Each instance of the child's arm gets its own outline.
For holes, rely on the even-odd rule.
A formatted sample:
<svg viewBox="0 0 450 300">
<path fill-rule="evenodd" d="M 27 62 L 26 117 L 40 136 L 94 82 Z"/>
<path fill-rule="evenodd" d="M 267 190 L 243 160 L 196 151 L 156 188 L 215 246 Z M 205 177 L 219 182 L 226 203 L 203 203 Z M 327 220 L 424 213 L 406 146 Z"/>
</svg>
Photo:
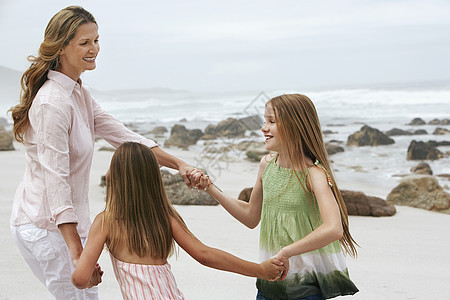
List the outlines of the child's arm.
<svg viewBox="0 0 450 300">
<path fill-rule="evenodd" d="M 235 218 L 249 228 L 255 228 L 260 222 L 263 198 L 262 185 L 262 175 L 268 163 L 269 156 L 264 156 L 261 160 L 256 182 L 253 189 L 248 203 L 244 201 L 230 197 L 220 191 L 212 184 L 205 190 L 213 197 Z"/>
<path fill-rule="evenodd" d="M 106 241 L 107 235 L 107 226 L 102 226 L 103 213 L 99 213 L 94 220 L 91 226 L 85 248 L 84 248 L 76 266 L 75 270 L 72 274 L 72 282 L 77 288 L 82 289 L 94 286 L 101 282 L 101 276 L 103 273 L 98 266 L 97 262 Z"/>
<path fill-rule="evenodd" d="M 217 269 L 236 273 L 247 276 L 260 278 L 272 281 L 278 279 L 288 263 L 277 259 L 270 259 L 260 264 L 250 262 L 237 257 L 224 251 L 214 248 L 205 245 L 200 241 L 191 233 L 187 231 L 173 218 L 171 218 L 172 233 L 174 238 L 180 247 L 182 247 L 189 255 L 202 264 L 209 267 Z"/>
<path fill-rule="evenodd" d="M 332 242 L 341 238 L 343 234 L 343 229 L 339 207 L 330 187 L 327 180 L 326 174 L 318 167 L 311 168 L 309 173 L 312 190 L 316 197 L 322 219 L 322 224 L 309 234 L 302 239 L 282 248 L 276 257 L 290 258 L 290 257 L 322 248 Z"/>
</svg>

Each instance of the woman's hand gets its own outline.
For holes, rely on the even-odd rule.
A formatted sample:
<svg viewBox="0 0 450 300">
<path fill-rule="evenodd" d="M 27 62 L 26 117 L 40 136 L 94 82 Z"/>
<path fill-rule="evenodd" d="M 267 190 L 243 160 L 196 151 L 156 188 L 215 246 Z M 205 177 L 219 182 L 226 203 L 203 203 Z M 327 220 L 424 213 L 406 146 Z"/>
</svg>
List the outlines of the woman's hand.
<svg viewBox="0 0 450 300">
<path fill-rule="evenodd" d="M 269 281 L 284 280 L 285 276 L 282 275 L 289 269 L 289 262 L 287 262 L 287 270 L 285 264 L 285 262 L 279 259 L 273 257 L 259 264 L 260 270 L 260 274 L 258 277 Z"/>
<path fill-rule="evenodd" d="M 201 170 L 194 168 L 193 168 L 186 174 L 189 179 L 192 185 L 192 187 L 194 187 L 200 190 L 206 190 L 209 186 L 211 183 L 210 179 L 207 174 L 206 176 Z"/>
</svg>

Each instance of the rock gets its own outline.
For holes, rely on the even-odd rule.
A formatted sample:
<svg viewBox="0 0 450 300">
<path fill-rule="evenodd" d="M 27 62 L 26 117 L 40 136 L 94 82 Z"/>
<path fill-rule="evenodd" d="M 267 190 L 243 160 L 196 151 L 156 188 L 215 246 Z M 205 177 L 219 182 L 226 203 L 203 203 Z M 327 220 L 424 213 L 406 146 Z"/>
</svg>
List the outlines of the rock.
<svg viewBox="0 0 450 300">
<path fill-rule="evenodd" d="M 216 125 L 211 124 L 207 126 L 205 130 L 205 134 L 211 135 L 217 137 L 225 137 L 229 138 L 236 137 L 244 137 L 247 130 L 260 130 L 262 122 L 261 118 L 257 115 L 248 117 L 239 119 L 229 118 L 220 122 Z"/>
<path fill-rule="evenodd" d="M 333 144 L 329 143 L 325 143 L 325 147 L 328 154 L 330 156 L 337 153 L 342 152 L 344 152 L 344 148 L 338 145 Z"/>
<path fill-rule="evenodd" d="M 239 151 L 259 151 L 261 152 L 266 151 L 265 146 L 265 142 L 249 141 L 243 141 L 230 147 Z"/>
<path fill-rule="evenodd" d="M 199 139 L 203 136 L 203 132 L 199 129 L 188 130 L 184 125 L 175 124 L 172 128 L 170 137 L 165 141 L 165 146 L 174 146 L 187 149 L 191 145 L 195 145 Z"/>
<path fill-rule="evenodd" d="M 428 134 L 426 130 L 422 129 L 419 129 L 414 131 L 414 135 L 424 135 Z"/>
<path fill-rule="evenodd" d="M 0 151 L 7 151 L 16 150 L 14 149 L 13 140 L 14 140 L 12 132 L 8 132 L 3 126 L 0 126 Z"/>
<path fill-rule="evenodd" d="M 426 124 L 425 121 L 420 118 L 415 118 L 407 125 L 424 125 Z"/>
<path fill-rule="evenodd" d="M 359 146 L 370 146 L 387 145 L 395 143 L 395 141 L 384 134 L 378 130 L 365 125 L 361 129 L 361 130 L 349 136 L 347 142 L 348 147 L 352 145 Z"/>
<path fill-rule="evenodd" d="M 387 195 L 387 200 L 397 205 L 402 205 L 425 209 L 427 210 L 450 214 L 450 194 L 446 193 L 438 183 L 437 179 L 433 176 L 427 175 L 411 175 L 401 179 L 400 183 Z"/>
<path fill-rule="evenodd" d="M 217 201 L 207 193 L 201 190 L 190 189 L 186 186 L 182 177 L 178 174 L 172 174 L 166 170 L 161 171 L 163 181 L 168 199 L 172 204 L 181 205 L 218 205 Z"/>
<path fill-rule="evenodd" d="M 371 196 L 366 196 L 363 192 L 345 190 L 341 190 L 341 193 L 347 208 L 348 215 L 371 216 L 391 216 L 395 214 L 396 210 L 394 206 L 390 203 L 380 198 L 375 197 Z"/>
<path fill-rule="evenodd" d="M 260 162 L 263 156 L 264 156 L 270 153 L 270 151 L 264 150 L 262 151 L 247 151 L 246 154 L 248 160 L 254 162 Z"/>
<path fill-rule="evenodd" d="M 242 200 L 246 202 L 249 202 L 250 198 L 253 188 L 244 188 L 240 193 L 238 197 L 239 200 Z"/>
<path fill-rule="evenodd" d="M 331 130 L 324 130 L 322 131 L 323 135 L 326 135 L 338 133 Z"/>
<path fill-rule="evenodd" d="M 430 141 L 426 142 L 430 145 L 435 147 L 444 146 L 450 146 L 450 141 L 441 141 L 430 140 Z"/>
<path fill-rule="evenodd" d="M 429 143 L 426 143 L 421 141 L 417 142 L 418 141 L 413 140 L 410 144 L 407 151 L 407 160 L 434 160 L 439 159 L 443 157 L 443 153 L 436 148 L 436 147 Z"/>
<path fill-rule="evenodd" d="M 448 119 L 444 119 L 440 120 L 436 118 L 437 119 L 434 119 L 428 122 L 429 125 L 448 125 L 450 124 L 450 120 Z"/>
<path fill-rule="evenodd" d="M 407 135 L 411 135 L 414 134 L 409 131 L 406 131 L 401 129 L 395 128 L 392 129 L 385 132 L 385 134 L 389 136 L 400 136 Z"/>
<path fill-rule="evenodd" d="M 444 128 L 439 128 L 439 127 L 435 129 L 433 133 L 433 135 L 450 135 L 450 131 L 449 130 Z"/>
<path fill-rule="evenodd" d="M 387 216 L 392 216 L 396 214 L 396 209 L 394 205 L 383 199 L 377 197 L 371 196 L 367 196 L 368 202 L 369 200 L 369 205 L 371 209 L 371 215 L 376 217 Z"/>
<path fill-rule="evenodd" d="M 117 149 L 111 146 L 103 146 L 101 147 L 100 147 L 98 151 L 108 151 L 113 152 Z"/>
<path fill-rule="evenodd" d="M 424 162 L 422 162 L 420 163 L 414 167 L 411 168 L 411 172 L 415 174 L 423 174 L 432 175 L 433 173 L 431 168 L 429 164 Z"/>
<path fill-rule="evenodd" d="M 148 133 L 150 133 L 156 135 L 163 135 L 168 132 L 167 128 L 163 126 L 158 126 L 154 128 Z"/>
</svg>

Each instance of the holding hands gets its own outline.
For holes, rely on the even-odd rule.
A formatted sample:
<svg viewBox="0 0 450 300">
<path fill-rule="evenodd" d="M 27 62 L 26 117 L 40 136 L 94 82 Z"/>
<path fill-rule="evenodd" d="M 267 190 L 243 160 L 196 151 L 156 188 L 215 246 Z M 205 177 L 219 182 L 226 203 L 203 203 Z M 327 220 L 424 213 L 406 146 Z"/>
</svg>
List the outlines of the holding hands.
<svg viewBox="0 0 450 300">
<path fill-rule="evenodd" d="M 289 270 L 289 262 L 287 259 L 281 258 L 272 257 L 272 258 L 266 260 L 259 265 L 261 269 L 261 274 L 257 277 L 263 279 L 270 281 L 274 281 L 279 280 L 283 281 L 286 277 Z"/>
</svg>

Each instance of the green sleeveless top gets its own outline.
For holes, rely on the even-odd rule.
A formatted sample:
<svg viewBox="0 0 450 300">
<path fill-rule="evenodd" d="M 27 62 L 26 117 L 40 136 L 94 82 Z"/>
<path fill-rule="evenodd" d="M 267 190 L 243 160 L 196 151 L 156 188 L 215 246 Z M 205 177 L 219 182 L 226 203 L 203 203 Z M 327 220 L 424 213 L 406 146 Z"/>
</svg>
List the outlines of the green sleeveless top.
<svg viewBox="0 0 450 300">
<path fill-rule="evenodd" d="M 268 163 L 262 176 L 263 190 L 263 202 L 260 229 L 260 259 L 263 261 L 275 255 L 284 247 L 301 239 L 316 229 L 322 222 L 315 195 L 306 190 L 305 178 L 308 171 L 303 172 L 297 172 L 300 182 L 292 170 L 280 167 L 275 163 L 276 157 Z M 320 249 L 289 258 L 290 268 L 287 278 L 283 281 L 271 282 L 257 278 L 257 287 L 267 299 L 297 299 L 319 294 L 326 298 L 331 298 L 342 295 L 351 295 L 357 292 L 357 288 L 349 278 L 348 271 L 339 241 L 335 241 Z M 302 183 L 305 187 L 303 190 Z"/>
</svg>

